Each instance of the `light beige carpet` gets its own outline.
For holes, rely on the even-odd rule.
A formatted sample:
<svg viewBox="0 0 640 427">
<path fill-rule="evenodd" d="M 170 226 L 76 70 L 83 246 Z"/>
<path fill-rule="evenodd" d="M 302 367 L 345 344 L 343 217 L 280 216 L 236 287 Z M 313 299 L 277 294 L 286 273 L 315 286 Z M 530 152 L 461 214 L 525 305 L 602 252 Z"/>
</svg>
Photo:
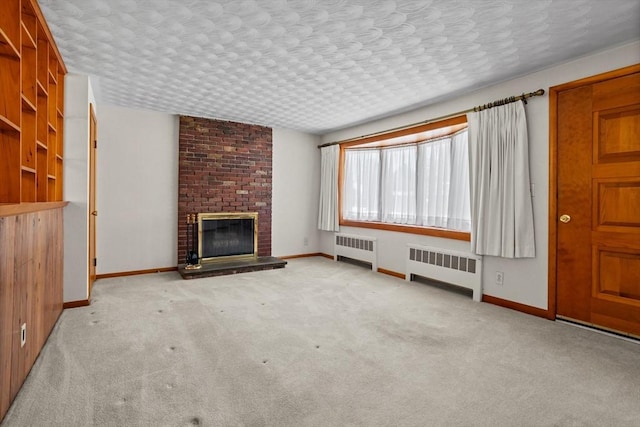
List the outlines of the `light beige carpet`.
<svg viewBox="0 0 640 427">
<path fill-rule="evenodd" d="M 97 281 L 91 307 L 65 310 L 2 426 L 409 426 L 640 426 L 640 345 L 471 300 L 468 296 L 414 282 L 410 283 L 354 266 L 321 258 L 291 260 L 285 269 L 185 281 L 175 272 Z"/>
</svg>

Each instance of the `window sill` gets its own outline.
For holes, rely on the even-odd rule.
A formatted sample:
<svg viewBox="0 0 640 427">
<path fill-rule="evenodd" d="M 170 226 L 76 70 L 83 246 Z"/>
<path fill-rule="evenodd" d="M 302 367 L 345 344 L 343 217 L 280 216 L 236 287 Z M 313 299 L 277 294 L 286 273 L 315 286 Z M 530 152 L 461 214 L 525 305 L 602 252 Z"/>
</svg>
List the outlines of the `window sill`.
<svg viewBox="0 0 640 427">
<path fill-rule="evenodd" d="M 376 222 L 370 222 L 346 220 L 340 220 L 339 225 L 344 226 L 375 229 L 413 234 L 444 238 L 465 241 L 470 241 L 470 233 L 443 229 L 418 226 L 395 224 Z"/>
</svg>

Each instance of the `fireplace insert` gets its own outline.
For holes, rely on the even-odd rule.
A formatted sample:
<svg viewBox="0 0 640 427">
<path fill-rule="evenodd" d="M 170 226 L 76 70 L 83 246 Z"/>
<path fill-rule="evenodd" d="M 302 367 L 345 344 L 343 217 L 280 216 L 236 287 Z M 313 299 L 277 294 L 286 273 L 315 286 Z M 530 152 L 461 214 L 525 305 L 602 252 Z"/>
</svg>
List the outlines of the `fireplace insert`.
<svg viewBox="0 0 640 427">
<path fill-rule="evenodd" d="M 248 213 L 202 213 L 198 215 L 198 249 L 200 261 L 205 262 L 234 258 L 257 257 L 257 212 Z"/>
</svg>

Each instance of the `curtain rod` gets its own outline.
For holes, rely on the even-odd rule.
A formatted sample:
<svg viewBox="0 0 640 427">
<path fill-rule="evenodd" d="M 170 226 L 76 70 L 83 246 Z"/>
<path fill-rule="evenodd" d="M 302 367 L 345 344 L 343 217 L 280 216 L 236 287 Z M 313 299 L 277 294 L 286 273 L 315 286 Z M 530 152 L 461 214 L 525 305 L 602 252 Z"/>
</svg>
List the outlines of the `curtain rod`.
<svg viewBox="0 0 640 427">
<path fill-rule="evenodd" d="M 490 103 L 478 106 L 465 110 L 439 117 L 386 130 L 339 141 L 331 142 L 318 145 L 319 148 L 355 141 L 375 136 L 381 136 L 393 132 L 411 128 L 416 126 L 423 125 L 443 120 L 461 116 L 467 113 L 480 111 L 498 106 L 507 104 L 522 100 L 526 103 L 526 99 L 537 96 L 541 96 L 545 94 L 544 89 L 538 89 L 537 91 L 528 93 L 517 96 L 513 96 L 491 102 Z"/>
</svg>

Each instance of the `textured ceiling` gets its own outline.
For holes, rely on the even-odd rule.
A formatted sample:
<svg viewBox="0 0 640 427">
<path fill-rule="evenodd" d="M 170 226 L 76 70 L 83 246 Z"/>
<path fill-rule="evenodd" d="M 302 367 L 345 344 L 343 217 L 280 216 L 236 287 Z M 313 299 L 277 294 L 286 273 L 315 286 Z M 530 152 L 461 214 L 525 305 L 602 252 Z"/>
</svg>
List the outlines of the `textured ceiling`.
<svg viewBox="0 0 640 427">
<path fill-rule="evenodd" d="M 640 0 L 377 0 L 217 0 L 39 0 L 69 71 L 98 78 L 101 103 L 294 129 L 312 133 L 322 133 L 429 103 L 614 45 L 640 38 Z"/>
</svg>

